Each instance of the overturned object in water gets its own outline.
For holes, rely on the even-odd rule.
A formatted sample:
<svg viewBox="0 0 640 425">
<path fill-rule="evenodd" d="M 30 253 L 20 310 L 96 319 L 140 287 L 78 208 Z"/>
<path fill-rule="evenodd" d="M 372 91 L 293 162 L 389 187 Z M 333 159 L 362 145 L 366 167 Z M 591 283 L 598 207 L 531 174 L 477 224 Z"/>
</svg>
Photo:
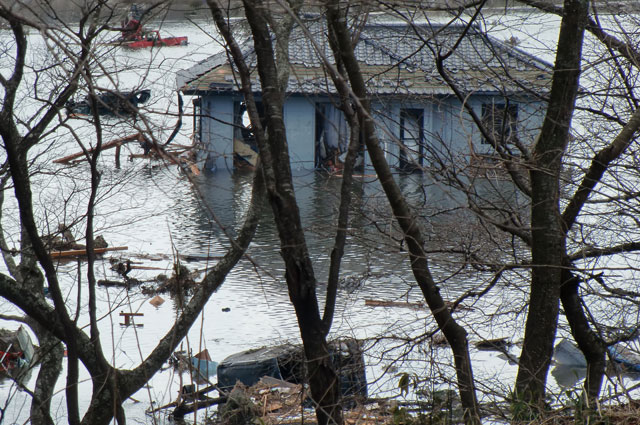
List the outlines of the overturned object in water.
<svg viewBox="0 0 640 425">
<path fill-rule="evenodd" d="M 608 347 L 608 352 L 611 358 L 614 362 L 622 365 L 628 370 L 635 372 L 640 372 L 640 355 L 635 351 L 621 344 L 616 344 Z"/>
<path fill-rule="evenodd" d="M 247 386 L 252 386 L 265 376 L 276 378 L 290 383 L 299 384 L 307 382 L 305 368 L 303 347 L 298 345 L 280 345 L 244 351 L 225 358 L 217 367 L 218 387 L 224 391 L 230 391 L 238 381 Z M 329 348 L 331 360 L 340 378 L 341 393 L 343 397 L 354 399 L 367 399 L 367 386 L 362 348 L 359 342 L 354 339 L 340 339 L 330 342 Z"/>
<path fill-rule="evenodd" d="M 554 352 L 554 359 L 557 364 L 573 367 L 583 368 L 587 368 L 587 362 L 583 353 L 577 346 L 568 340 L 563 338 L 555 347 Z"/>
<path fill-rule="evenodd" d="M 12 331 L 0 329 L 0 370 L 6 372 L 13 368 L 26 366 L 30 365 L 33 359 L 35 350 L 28 332 L 21 325 L 17 330 Z"/>
<path fill-rule="evenodd" d="M 212 376 L 216 374 L 218 366 L 217 362 L 211 360 L 211 358 L 207 349 L 204 349 L 203 351 L 195 355 L 190 359 L 192 367 L 194 368 L 193 372 L 198 375 L 194 378 L 200 378 L 207 379 Z"/>
<path fill-rule="evenodd" d="M 587 368 L 587 361 L 583 353 L 576 345 L 563 338 L 556 346 L 554 352 L 554 359 L 556 364 L 578 368 Z M 640 354 L 628 347 L 622 343 L 617 343 L 606 348 L 610 359 L 614 362 L 622 365 L 629 370 L 640 372 Z"/>
<path fill-rule="evenodd" d="M 149 100 L 151 93 L 149 89 L 141 89 L 143 90 L 127 91 L 123 92 L 117 91 L 107 91 L 102 93 L 96 94 L 95 101 L 98 115 L 136 115 L 139 104 L 143 104 Z M 77 102 L 73 100 L 68 101 L 65 106 L 69 115 L 91 115 L 93 110 L 93 103 L 89 94 L 82 100 Z"/>
</svg>

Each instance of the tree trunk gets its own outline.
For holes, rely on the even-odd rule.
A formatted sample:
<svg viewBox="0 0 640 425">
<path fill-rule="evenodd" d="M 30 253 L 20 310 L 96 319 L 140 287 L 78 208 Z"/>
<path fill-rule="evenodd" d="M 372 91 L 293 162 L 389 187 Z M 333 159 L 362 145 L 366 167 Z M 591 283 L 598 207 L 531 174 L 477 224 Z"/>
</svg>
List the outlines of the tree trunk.
<svg viewBox="0 0 640 425">
<path fill-rule="evenodd" d="M 528 317 L 526 322 L 524 341 L 515 388 L 516 402 L 516 416 L 528 417 L 530 413 L 540 412 L 544 405 L 546 379 L 553 352 L 559 309 L 560 288 L 562 283 L 562 261 L 566 254 L 565 237 L 559 206 L 559 182 L 563 156 L 569 140 L 569 133 L 579 81 L 582 45 L 585 25 L 587 21 L 589 0 L 566 0 L 564 4 L 565 12 L 562 20 L 548 110 L 532 156 L 531 173 L 532 206 L 531 210 L 532 246 L 532 274 Z"/>
<path fill-rule="evenodd" d="M 567 269 L 563 273 L 563 278 L 564 282 L 561 289 L 561 299 L 565 314 L 570 326 L 572 334 L 587 361 L 587 374 L 585 382 L 585 388 L 587 407 L 593 410 L 596 406 L 596 401 L 599 395 L 605 371 L 606 363 L 606 350 L 604 342 L 591 328 L 583 310 L 579 293 L 578 294 L 580 280 Z"/>
<path fill-rule="evenodd" d="M 467 331 L 457 323 L 445 303 L 431 274 L 424 251 L 424 242 L 417 219 L 413 213 L 394 179 L 383 152 L 378 141 L 365 84 L 356 59 L 350 35 L 346 26 L 346 17 L 341 13 L 338 1 L 328 1 L 327 6 L 327 20 L 338 51 L 334 51 L 334 55 L 340 57 L 335 61 L 344 64 L 353 92 L 356 108 L 361 119 L 364 138 L 372 163 L 380 180 L 394 214 L 404 233 L 404 237 L 408 247 L 412 270 L 415 278 L 435 319 L 450 345 L 454 356 L 459 390 L 466 423 L 481 423 L 476 395 L 471 362 L 468 349 Z M 339 90 L 345 90 L 338 85 Z"/>
<path fill-rule="evenodd" d="M 221 9 L 216 2 L 209 0 L 209 5 L 217 24 L 229 46 L 232 55 L 239 69 L 242 87 L 264 170 L 265 185 L 274 216 L 281 244 L 281 252 L 285 265 L 285 276 L 291 301 L 295 309 L 305 353 L 310 388 L 316 407 L 318 425 L 343 424 L 338 376 L 330 360 L 325 327 L 320 314 L 316 292 L 317 284 L 307 247 L 294 191 L 283 114 L 284 96 L 274 50 L 266 18 L 269 12 L 263 3 L 247 0 L 243 1 L 246 15 L 253 37 L 261 86 L 266 124 L 266 132 L 262 126 L 256 110 L 251 88 L 250 76 L 242 55 L 223 18 Z"/>
<path fill-rule="evenodd" d="M 35 354 L 40 362 L 40 366 L 33 393 L 33 399 L 31 404 L 30 417 L 31 425 L 54 425 L 53 420 L 50 415 L 51 400 L 55 390 L 55 386 L 62 369 L 63 347 L 60 340 L 53 335 L 49 330 L 32 318 L 28 317 L 27 323 L 37 337 L 39 347 Z M 28 291 L 38 297 L 44 302 L 44 278 L 37 265 L 37 261 L 33 253 L 27 232 L 23 227 L 21 240 L 22 252 L 20 264 L 16 278 L 21 284 L 24 290 Z"/>
<path fill-rule="evenodd" d="M 30 326 L 38 339 L 39 346 L 37 355 L 42 355 L 40 366 L 33 393 L 33 399 L 31 404 L 30 419 L 32 425 L 51 425 L 55 424 L 50 415 L 51 407 L 51 402 L 55 389 L 55 385 L 62 370 L 63 346 L 60 340 L 52 335 L 49 331 L 33 320 Z"/>
</svg>

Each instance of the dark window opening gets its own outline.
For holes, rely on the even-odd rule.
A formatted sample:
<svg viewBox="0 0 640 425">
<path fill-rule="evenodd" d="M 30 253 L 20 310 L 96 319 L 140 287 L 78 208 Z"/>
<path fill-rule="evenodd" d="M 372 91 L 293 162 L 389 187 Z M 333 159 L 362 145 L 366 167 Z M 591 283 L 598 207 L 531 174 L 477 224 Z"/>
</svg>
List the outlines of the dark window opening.
<svg viewBox="0 0 640 425">
<path fill-rule="evenodd" d="M 425 164 L 424 127 L 424 111 L 421 109 L 402 109 L 400 112 L 400 139 L 399 170 L 406 172 L 420 172 Z"/>
<path fill-rule="evenodd" d="M 202 118 L 201 105 L 202 101 L 200 97 L 193 100 L 194 115 L 193 116 L 193 138 L 195 139 L 195 143 L 202 141 L 202 135 L 201 124 Z"/>
<path fill-rule="evenodd" d="M 517 139 L 518 107 L 512 104 L 482 104 L 482 122 L 485 128 L 489 133 L 489 138 L 483 137 L 482 144 L 497 144 L 503 146 L 514 143 Z"/>
<path fill-rule="evenodd" d="M 315 115 L 315 158 L 314 162 L 315 168 L 327 170 L 333 172 L 339 172 L 344 166 L 349 142 L 350 130 L 347 122 L 341 109 L 330 103 L 317 103 Z M 361 145 L 360 150 L 354 167 L 354 171 L 359 172 L 363 172 L 364 168 L 364 150 L 362 141 L 360 141 Z"/>
</svg>

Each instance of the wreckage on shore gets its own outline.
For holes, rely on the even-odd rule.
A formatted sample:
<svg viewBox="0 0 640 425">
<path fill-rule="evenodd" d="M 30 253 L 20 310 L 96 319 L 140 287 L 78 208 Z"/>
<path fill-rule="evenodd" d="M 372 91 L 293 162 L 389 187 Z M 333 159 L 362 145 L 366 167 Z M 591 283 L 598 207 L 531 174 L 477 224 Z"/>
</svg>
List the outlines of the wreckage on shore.
<svg viewBox="0 0 640 425">
<path fill-rule="evenodd" d="M 307 374 L 302 346 L 298 345 L 284 344 L 243 351 L 229 356 L 216 366 L 217 384 L 211 383 L 207 378 L 214 375 L 215 362 L 211 361 L 208 352 L 190 356 L 180 352 L 174 355 L 173 365 L 180 371 L 191 371 L 191 376 L 200 378 L 199 383 L 205 382 L 210 385 L 196 392 L 195 385 L 183 385 L 176 401 L 148 412 L 152 413 L 163 409 L 174 408 L 171 414 L 176 418 L 181 418 L 200 409 L 219 404 L 219 415 L 235 415 L 236 405 L 244 400 L 253 406 L 251 414 L 265 423 L 287 423 L 285 419 L 305 415 L 311 415 L 313 404 L 309 396 Z M 357 340 L 349 338 L 335 340 L 330 343 L 330 352 L 331 360 L 340 378 L 343 401 L 344 405 L 353 408 L 364 405 L 368 398 L 364 358 L 361 343 Z M 213 391 L 219 392 L 218 398 L 205 395 Z M 208 369 L 203 374 L 203 366 Z"/>
<path fill-rule="evenodd" d="M 29 334 L 22 325 L 16 330 L 12 330 L 0 329 L 0 380 L 4 377 L 9 377 L 18 381 L 26 375 L 34 361 L 35 349 Z"/>
</svg>

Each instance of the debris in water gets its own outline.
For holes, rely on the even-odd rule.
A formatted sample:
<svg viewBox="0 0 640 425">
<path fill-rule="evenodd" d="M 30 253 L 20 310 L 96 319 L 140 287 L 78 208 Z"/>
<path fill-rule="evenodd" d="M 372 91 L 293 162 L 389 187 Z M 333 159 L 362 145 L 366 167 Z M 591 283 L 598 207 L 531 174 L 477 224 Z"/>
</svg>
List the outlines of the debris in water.
<svg viewBox="0 0 640 425">
<path fill-rule="evenodd" d="M 133 312 L 125 312 L 121 311 L 119 315 L 124 317 L 124 323 L 120 323 L 121 326 L 128 326 L 132 325 L 137 327 L 141 327 L 144 325 L 142 324 L 136 324 L 134 321 L 134 317 L 138 316 L 139 317 L 143 316 L 144 314 L 143 313 Z"/>
<path fill-rule="evenodd" d="M 163 304 L 165 300 L 161 297 L 158 294 L 149 301 L 150 305 L 151 303 L 154 307 L 158 307 Z"/>
</svg>

